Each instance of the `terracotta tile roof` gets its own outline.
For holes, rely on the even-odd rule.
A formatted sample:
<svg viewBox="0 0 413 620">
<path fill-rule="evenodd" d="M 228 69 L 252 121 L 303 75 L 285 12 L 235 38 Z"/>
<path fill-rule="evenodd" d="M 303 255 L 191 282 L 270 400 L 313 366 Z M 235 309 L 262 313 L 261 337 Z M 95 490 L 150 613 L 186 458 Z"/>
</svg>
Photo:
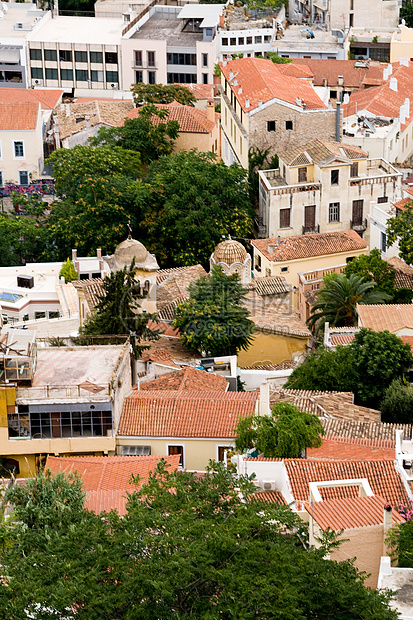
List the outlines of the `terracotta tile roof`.
<svg viewBox="0 0 413 620">
<path fill-rule="evenodd" d="M 208 120 L 207 115 L 207 111 L 190 106 L 183 105 L 175 101 L 169 104 L 156 104 L 157 109 L 167 109 L 169 113 L 167 120 L 179 122 L 179 133 L 211 133 L 219 120 L 219 115 L 215 113 L 215 122 Z M 135 107 L 128 113 L 128 118 L 132 119 L 138 117 L 140 109 Z M 153 115 L 152 121 L 155 125 L 160 122 L 159 116 Z"/>
<path fill-rule="evenodd" d="M 276 296 L 274 303 L 268 296 L 264 305 L 261 300 L 257 302 L 250 290 L 244 301 L 244 305 L 251 313 L 251 319 L 254 323 L 256 330 L 283 336 L 289 335 L 300 338 L 309 338 L 311 333 L 306 324 L 302 321 L 298 311 L 287 304 L 279 304 Z"/>
<path fill-rule="evenodd" d="M 128 114 L 133 108 L 133 101 L 119 101 L 113 100 L 109 101 L 99 100 L 96 99 L 89 102 L 83 103 L 68 103 L 59 105 L 56 111 L 58 123 L 60 139 L 62 140 L 85 129 L 88 123 L 92 127 L 99 125 L 103 125 L 115 127 L 120 125 Z"/>
<path fill-rule="evenodd" d="M 337 156 L 344 159 L 357 160 L 367 158 L 368 154 L 352 145 L 329 141 L 317 138 L 302 146 L 293 147 L 279 153 L 279 157 L 283 162 L 289 166 L 294 166 L 305 165 L 314 163 L 321 164 Z"/>
<path fill-rule="evenodd" d="M 357 61 L 353 60 L 319 59 L 293 59 L 291 64 L 301 68 L 305 68 L 315 77 L 313 82 L 315 86 L 324 86 L 324 80 L 327 80 L 327 85 L 333 89 L 338 86 L 338 77 L 343 76 L 343 85 L 348 88 L 361 88 L 364 79 L 369 71 L 369 67 L 360 68 L 356 68 Z"/>
<path fill-rule="evenodd" d="M 353 460 L 335 460 L 329 461 L 309 459 L 285 459 L 284 461 L 293 495 L 296 500 L 307 501 L 309 497 L 309 482 L 366 478 L 369 483 L 374 494 L 379 495 L 394 506 L 399 503 L 406 504 L 409 500 L 408 496 L 402 481 L 396 470 L 394 462 L 389 460 L 373 460 L 369 461 Z M 339 498 L 351 495 L 352 491 L 344 491 L 345 487 L 334 487 L 325 492 L 324 497 L 328 500 L 331 496 Z M 320 491 L 322 498 L 324 492 Z"/>
<path fill-rule="evenodd" d="M 99 301 L 99 297 L 105 296 L 105 293 L 102 287 L 103 280 L 100 278 L 95 278 L 91 279 L 78 280 L 72 281 L 72 285 L 79 290 L 83 290 L 87 302 L 90 309 L 92 309 L 96 306 Z"/>
<path fill-rule="evenodd" d="M 252 245 L 264 255 L 269 260 L 273 262 L 282 262 L 290 260 L 296 260 L 318 256 L 327 255 L 366 249 L 367 245 L 354 230 L 310 234 L 286 237 L 282 237 L 279 246 L 277 238 L 256 239 L 252 240 Z"/>
<path fill-rule="evenodd" d="M 212 98 L 218 95 L 218 86 L 210 84 L 185 84 L 183 83 L 178 85 L 180 85 L 185 87 L 189 89 L 193 96 L 198 100 L 202 100 Z"/>
<path fill-rule="evenodd" d="M 251 498 L 252 501 L 261 502 L 267 504 L 274 503 L 279 504 L 286 505 L 286 501 L 284 497 L 280 491 L 256 491 Z"/>
<path fill-rule="evenodd" d="M 382 331 L 387 330 L 392 333 L 403 328 L 408 328 L 413 329 L 413 304 L 385 304 L 381 305 L 357 305 L 357 310 L 361 326 L 365 328 L 369 328 L 375 331 Z"/>
<path fill-rule="evenodd" d="M 124 516 L 126 513 L 127 491 L 123 489 L 121 490 L 109 490 L 89 491 L 86 493 L 85 508 L 99 515 L 102 512 L 109 512 L 114 509 L 120 516 Z"/>
<path fill-rule="evenodd" d="M 140 390 L 176 390 L 209 391 L 213 390 L 226 392 L 229 384 L 223 376 L 188 366 L 178 371 L 169 373 L 155 380 L 141 383 Z"/>
<path fill-rule="evenodd" d="M 149 329 L 158 330 L 162 334 L 169 337 L 173 337 L 178 338 L 179 336 L 179 331 L 175 329 L 168 323 L 164 321 L 160 321 L 159 323 L 150 320 L 147 325 Z"/>
<path fill-rule="evenodd" d="M 311 79 L 314 78 L 313 72 L 309 66 L 305 64 L 301 65 L 293 62 L 286 64 L 277 66 L 278 70 L 284 75 L 297 78 Z"/>
<path fill-rule="evenodd" d="M 396 269 L 395 286 L 398 288 L 406 288 L 413 289 L 413 267 L 407 264 L 402 260 L 398 257 L 393 257 L 385 260 Z"/>
<path fill-rule="evenodd" d="M 194 391 L 135 391 L 124 401 L 118 432 L 118 436 L 155 437 L 175 437 L 234 438 L 234 431 L 239 417 L 244 417 L 253 413 L 258 396 L 258 392 L 226 392 L 212 391 L 208 392 Z"/>
<path fill-rule="evenodd" d="M 179 370 L 182 368 L 174 362 L 172 357 L 170 353 L 161 349 L 152 348 L 148 351 L 147 349 L 143 352 L 141 357 L 143 361 L 151 361 L 157 364 L 164 365 Z"/>
<path fill-rule="evenodd" d="M 406 206 L 412 204 L 412 198 L 410 197 L 406 197 L 396 202 L 392 202 L 392 204 L 396 209 L 401 210 L 406 210 Z"/>
<path fill-rule="evenodd" d="M 243 58 L 227 62 L 226 66 L 220 63 L 221 69 L 244 112 L 248 113 L 259 106 L 259 101 L 265 103 L 275 99 L 302 108 L 304 102 L 307 110 L 326 109 L 326 107 L 313 88 L 307 81 L 283 74 L 271 60 L 252 58 Z M 238 93 L 241 85 L 243 93 Z M 246 100 L 249 100 L 249 107 L 246 106 Z M 233 76 L 230 80 L 230 71 Z"/>
<path fill-rule="evenodd" d="M 408 275 L 413 275 L 413 267 L 398 257 L 391 257 L 393 258 L 389 258 L 385 259 L 388 263 L 392 265 L 396 270 L 399 270 Z"/>
<path fill-rule="evenodd" d="M 395 442 L 390 440 L 376 440 L 355 438 L 337 437 L 330 438 L 323 438 L 321 447 L 317 448 L 307 449 L 307 458 L 323 459 L 354 460 L 371 460 L 384 459 L 395 460 Z M 382 444 L 386 444 L 385 448 Z"/>
<path fill-rule="evenodd" d="M 273 364 L 271 363 L 267 364 L 263 364 L 259 362 L 251 366 L 242 366 L 242 370 L 274 370 L 276 371 L 281 370 L 294 369 L 297 364 L 293 361 L 285 361 L 278 364 Z"/>
<path fill-rule="evenodd" d="M 162 310 L 179 299 L 179 304 L 183 297 L 187 297 L 190 284 L 197 281 L 199 278 L 207 276 L 207 273 L 201 264 L 160 270 L 156 274 L 157 292 L 157 309 Z"/>
<path fill-rule="evenodd" d="M 288 293 L 290 289 L 285 279 L 285 278 L 277 276 L 272 276 L 268 277 L 261 277 L 253 279 L 250 283 L 247 284 L 245 288 L 249 291 L 254 291 L 258 295 L 262 297 L 282 293 Z"/>
<path fill-rule="evenodd" d="M 130 485 L 131 476 L 139 475 L 141 483 L 147 482 L 150 472 L 156 468 L 158 462 L 163 458 L 172 471 L 177 470 L 179 463 L 179 455 L 163 456 L 79 456 L 55 457 L 48 455 L 46 462 L 45 469 L 50 469 L 53 474 L 63 470 L 66 474 L 77 471 L 83 482 L 83 488 L 86 492 L 93 491 L 131 491 L 135 488 Z"/>
<path fill-rule="evenodd" d="M 382 497 L 375 495 L 367 497 L 353 497 L 345 499 L 328 500 L 320 502 L 306 503 L 305 508 L 323 530 L 329 528 L 333 530 L 349 529 L 377 525 L 383 523 L 384 515 L 384 509 L 387 503 Z M 403 518 L 393 507 L 392 512 L 392 519 L 393 523 L 405 522 Z"/>
<path fill-rule="evenodd" d="M 40 106 L 39 102 L 11 103 L 0 103 L 0 130 L 5 130 L 9 131 L 18 130 L 35 130 L 38 123 Z"/>
<path fill-rule="evenodd" d="M 6 88 L 0 88 L 0 103 L 10 103 L 14 104 L 19 103 L 41 103 L 41 110 L 53 110 L 61 100 L 63 94 L 63 90 L 24 89 Z"/>
<path fill-rule="evenodd" d="M 348 441 L 365 440 L 371 441 L 374 446 L 385 448 L 395 446 L 395 431 L 398 429 L 403 430 L 404 437 L 410 438 L 412 435 L 413 425 L 409 424 L 396 424 L 371 421 L 367 421 L 344 419 L 321 419 L 321 422 L 326 432 L 326 437 L 336 440 L 340 437 Z"/>
<path fill-rule="evenodd" d="M 405 344 L 409 344 L 410 347 L 413 353 L 413 336 L 400 336 L 400 338 L 403 342 Z"/>
<path fill-rule="evenodd" d="M 350 344 L 353 340 L 354 338 L 354 334 L 332 334 L 331 337 L 331 345 L 335 346 L 339 344 L 346 345 Z"/>
<path fill-rule="evenodd" d="M 163 335 L 158 341 L 142 341 L 142 345 L 147 345 L 149 348 L 143 352 L 141 359 L 146 360 L 151 359 L 156 363 L 163 364 L 180 369 L 180 363 L 195 363 L 195 366 L 200 356 L 188 351 L 179 338 Z"/>
<path fill-rule="evenodd" d="M 185 294 L 165 304 L 158 312 L 158 316 L 160 320 L 167 321 L 171 321 L 175 318 L 175 314 L 176 308 L 179 304 L 184 302 L 188 300 L 190 295 Z"/>
</svg>

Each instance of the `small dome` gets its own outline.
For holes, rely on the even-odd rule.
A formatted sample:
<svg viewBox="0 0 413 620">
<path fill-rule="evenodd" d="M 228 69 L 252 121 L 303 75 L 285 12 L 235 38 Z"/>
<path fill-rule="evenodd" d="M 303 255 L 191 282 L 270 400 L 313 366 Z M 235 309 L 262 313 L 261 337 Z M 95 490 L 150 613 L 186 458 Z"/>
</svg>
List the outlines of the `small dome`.
<svg viewBox="0 0 413 620">
<path fill-rule="evenodd" d="M 248 256 L 247 252 L 242 244 L 237 241 L 229 239 L 218 244 L 213 254 L 213 257 L 216 263 L 224 263 L 229 266 L 235 263 L 239 263 L 244 264 L 244 263 Z"/>
<path fill-rule="evenodd" d="M 130 237 L 122 242 L 116 247 L 114 255 L 118 263 L 128 264 L 132 263 L 133 258 L 135 258 L 135 263 L 144 263 L 148 256 L 148 252 L 144 245 L 138 241 L 133 239 Z"/>
</svg>

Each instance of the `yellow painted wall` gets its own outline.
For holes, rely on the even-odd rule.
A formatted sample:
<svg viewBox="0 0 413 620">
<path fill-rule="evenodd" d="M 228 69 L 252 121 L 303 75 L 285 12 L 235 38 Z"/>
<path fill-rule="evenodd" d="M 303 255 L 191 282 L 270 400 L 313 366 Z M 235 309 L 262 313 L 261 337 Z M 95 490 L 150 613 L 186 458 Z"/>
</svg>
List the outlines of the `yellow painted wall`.
<svg viewBox="0 0 413 620">
<path fill-rule="evenodd" d="M 151 455 L 164 456 L 168 454 L 168 444 L 173 445 L 184 445 L 184 468 L 191 470 L 204 470 L 208 464 L 210 459 L 217 460 L 217 446 L 226 446 L 234 444 L 232 439 L 208 439 L 172 438 L 168 439 L 138 438 L 129 439 L 121 437 L 117 437 L 117 453 L 122 455 L 122 445 L 140 445 L 151 446 Z M 234 420 L 234 429 L 236 425 L 236 420 Z"/>
<path fill-rule="evenodd" d="M 401 58 L 405 58 L 410 59 L 413 55 L 413 29 L 402 25 L 400 25 L 400 40 L 397 40 L 397 35 L 392 37 L 390 45 L 390 63 L 398 62 Z"/>
<path fill-rule="evenodd" d="M 267 362 L 277 364 L 292 359 L 293 354 L 305 351 L 308 343 L 308 338 L 297 338 L 267 333 L 258 332 L 255 335 L 252 343 L 248 350 L 239 352 L 238 357 L 238 364 L 241 368 L 251 366 L 258 362 L 263 363 Z"/>
</svg>

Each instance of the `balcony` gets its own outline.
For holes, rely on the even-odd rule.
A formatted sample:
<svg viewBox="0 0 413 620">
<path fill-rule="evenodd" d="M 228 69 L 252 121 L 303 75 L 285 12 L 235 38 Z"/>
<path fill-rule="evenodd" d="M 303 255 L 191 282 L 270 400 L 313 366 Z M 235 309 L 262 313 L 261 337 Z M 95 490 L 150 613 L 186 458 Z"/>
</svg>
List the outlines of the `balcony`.
<svg viewBox="0 0 413 620">
<path fill-rule="evenodd" d="M 302 229 L 302 233 L 303 235 L 308 234 L 312 234 L 319 233 L 319 225 L 315 225 L 313 226 L 303 226 Z"/>
<path fill-rule="evenodd" d="M 367 219 L 365 219 L 361 221 L 359 220 L 355 221 L 351 220 L 350 223 L 350 228 L 355 231 L 359 233 L 364 233 L 367 228 Z"/>
<path fill-rule="evenodd" d="M 132 69 L 137 70 L 158 70 L 158 65 L 156 61 L 154 64 L 150 64 L 147 62 L 142 62 L 141 64 L 137 64 L 134 60 L 131 64 Z"/>
</svg>

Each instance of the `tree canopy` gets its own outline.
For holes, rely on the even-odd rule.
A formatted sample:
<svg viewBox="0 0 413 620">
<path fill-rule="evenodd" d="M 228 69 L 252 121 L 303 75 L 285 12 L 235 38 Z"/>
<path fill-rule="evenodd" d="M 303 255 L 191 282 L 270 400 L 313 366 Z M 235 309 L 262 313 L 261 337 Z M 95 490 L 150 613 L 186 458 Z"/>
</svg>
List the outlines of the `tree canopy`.
<svg viewBox="0 0 413 620">
<path fill-rule="evenodd" d="M 214 265 L 211 272 L 210 276 L 203 277 L 189 286 L 189 300 L 178 305 L 176 309 L 173 326 L 180 331 L 181 339 L 187 348 L 194 351 L 203 352 L 207 355 L 233 355 L 242 349 L 247 349 L 251 342 L 255 326 L 249 317 L 250 313 L 242 304 L 246 291 L 241 285 L 238 274 L 227 276 L 218 265 Z"/>
<path fill-rule="evenodd" d="M 396 271 L 393 266 L 382 258 L 380 250 L 375 247 L 370 253 L 361 255 L 348 262 L 344 270 L 344 275 L 348 277 L 352 274 L 362 277 L 367 282 L 375 282 L 376 286 L 374 290 L 383 292 L 394 298 L 396 291 L 395 283 Z"/>
<path fill-rule="evenodd" d="M 2 213 L 0 216 L 0 266 L 20 265 L 29 262 L 36 262 L 40 259 L 46 260 L 48 244 L 47 236 L 43 219 L 35 217 L 14 215 L 10 213 Z"/>
<path fill-rule="evenodd" d="M 133 94 L 133 98 L 136 106 L 140 106 L 147 103 L 156 104 L 167 104 L 176 101 L 184 105 L 194 106 L 196 100 L 194 96 L 188 88 L 182 85 L 178 84 L 162 85 L 164 84 L 153 84 L 137 83 L 132 86 L 131 90 Z"/>
<path fill-rule="evenodd" d="M 229 167 L 222 162 L 216 162 L 214 154 L 190 150 L 159 159 L 150 166 L 149 173 L 144 182 L 135 184 L 135 203 L 141 215 L 140 236 L 155 255 L 163 267 L 190 265 L 198 263 L 207 264 L 211 254 L 218 243 L 226 236 L 247 237 L 252 232 L 253 214 L 249 201 L 246 171 L 236 164 Z"/>
<path fill-rule="evenodd" d="M 380 407 L 381 415 L 381 421 L 386 422 L 404 424 L 409 424 L 413 423 L 413 389 L 399 378 L 393 380 L 389 387 L 386 390 Z"/>
<path fill-rule="evenodd" d="M 339 562 L 324 558 L 330 547 L 326 539 L 320 548 L 305 546 L 306 527 L 288 507 L 252 501 L 254 487 L 248 479 L 235 477 L 221 464 L 212 465 L 201 478 L 187 472 L 169 472 L 161 462 L 148 482 L 130 494 L 126 507 L 126 515 L 120 520 L 114 512 L 102 518 L 82 508 L 84 496 L 78 478 L 61 473 L 53 477 L 46 473 L 28 481 L 24 487 L 16 485 L 6 494 L 15 511 L 15 524 L 3 524 L 1 531 L 4 543 L 1 554 L 2 576 L 0 583 L 0 616 L 6 620 L 27 620 L 28 612 L 36 620 L 55 618 L 71 620 L 171 620 L 197 618 L 204 620 L 307 620 L 396 620 L 396 613 L 388 607 L 388 596 L 363 587 L 364 578 L 349 561 Z"/>
<path fill-rule="evenodd" d="M 316 448 L 321 446 L 321 437 L 326 433 L 317 416 L 301 411 L 295 406 L 289 403 L 280 402 L 275 404 L 271 410 L 271 415 L 254 415 L 239 420 L 237 424 L 235 446 L 237 451 L 241 452 L 252 449 L 267 458 L 300 458 L 307 447 Z"/>
<path fill-rule="evenodd" d="M 308 390 L 337 391 L 353 391 L 357 403 L 363 405 L 379 409 L 386 390 L 395 378 L 402 378 L 407 369 L 412 366 L 413 360 L 409 345 L 403 343 L 401 339 L 387 331 L 377 332 L 362 328 L 355 336 L 350 345 L 344 346 L 339 346 L 334 350 L 319 349 L 306 358 L 303 364 L 294 369 L 285 386 L 292 388 Z"/>
<path fill-rule="evenodd" d="M 407 27 L 412 29 L 413 25 L 413 3 L 409 0 L 405 0 L 407 1 L 403 2 L 400 8 L 400 22 L 403 18 L 404 19 Z"/>
<path fill-rule="evenodd" d="M 89 144 L 95 147 L 104 145 L 113 146 L 119 146 L 130 151 L 138 151 L 143 164 L 148 164 L 164 155 L 169 155 L 173 149 L 174 142 L 178 136 L 179 125 L 178 121 L 168 120 L 169 111 L 164 108 L 159 108 L 152 104 L 146 104 L 140 108 L 137 118 L 127 119 L 121 127 L 101 127 L 96 136 L 89 139 Z"/>
<path fill-rule="evenodd" d="M 413 264 L 413 204 L 410 203 L 394 217 L 389 219 L 387 223 L 387 248 L 397 241 L 399 246 L 399 256 L 408 264 Z M 412 15 L 413 13 L 413 6 L 410 2 L 409 4 L 412 8 Z"/>
<path fill-rule="evenodd" d="M 59 273 L 59 277 L 64 277 L 66 283 L 70 282 L 79 278 L 79 274 L 78 273 L 75 269 L 74 265 L 71 259 L 67 257 L 67 259 L 63 264 Z"/>
</svg>

